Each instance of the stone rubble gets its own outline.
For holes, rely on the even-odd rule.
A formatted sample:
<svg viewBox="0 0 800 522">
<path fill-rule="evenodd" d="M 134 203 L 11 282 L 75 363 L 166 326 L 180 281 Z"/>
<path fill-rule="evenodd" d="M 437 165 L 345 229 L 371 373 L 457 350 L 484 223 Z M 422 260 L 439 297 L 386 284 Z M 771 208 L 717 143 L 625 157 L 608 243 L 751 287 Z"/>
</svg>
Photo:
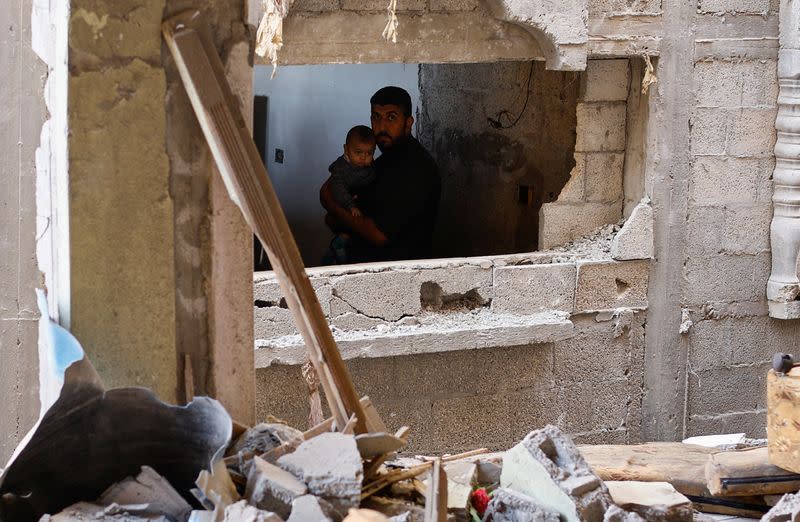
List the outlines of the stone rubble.
<svg viewBox="0 0 800 522">
<path fill-rule="evenodd" d="M 278 459 L 277 464 L 294 475 L 305 483 L 311 493 L 328 501 L 339 511 L 345 512 L 350 508 L 359 507 L 363 475 L 362 462 L 354 436 L 337 433 L 325 433 L 304 442 L 293 452 Z"/>
<path fill-rule="evenodd" d="M 189 511 L 176 489 L 154 470 L 145 466 L 135 479 L 130 477 L 113 485 L 95 502 L 80 502 L 56 514 L 42 517 L 42 522 L 379 522 L 425 522 L 425 505 L 432 459 L 424 456 L 395 455 L 406 438 L 383 433 L 356 436 L 316 429 L 305 434 L 285 426 L 262 424 L 243 434 L 229 446 L 240 448 L 237 453 L 213 462 L 213 473 L 204 470 L 198 479 L 196 495 L 206 510 Z M 442 457 L 447 478 L 447 522 L 625 522 L 689 522 L 696 517 L 690 501 L 666 482 L 604 481 L 595 474 L 570 438 L 552 425 L 530 432 L 523 440 L 504 453 L 489 454 L 486 450 Z M 800 522 L 800 494 L 784 496 L 761 522 Z M 265 459 L 274 457 L 275 465 Z"/>
<path fill-rule="evenodd" d="M 506 453 L 501 474 L 501 486 L 532 497 L 537 503 L 561 514 L 566 522 L 601 522 L 607 509 L 612 503 L 608 490 L 601 479 L 595 475 L 572 441 L 554 426 L 549 425 L 542 429 L 532 432 L 521 442 Z"/>
</svg>

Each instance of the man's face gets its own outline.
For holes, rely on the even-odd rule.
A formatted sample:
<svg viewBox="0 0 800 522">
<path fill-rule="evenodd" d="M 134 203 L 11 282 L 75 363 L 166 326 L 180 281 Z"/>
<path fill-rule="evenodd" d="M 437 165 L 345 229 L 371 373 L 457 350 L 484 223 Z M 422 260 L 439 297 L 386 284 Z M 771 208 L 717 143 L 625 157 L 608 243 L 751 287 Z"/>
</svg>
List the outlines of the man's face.
<svg viewBox="0 0 800 522">
<path fill-rule="evenodd" d="M 397 105 L 372 105 L 371 120 L 372 129 L 375 136 L 377 145 L 380 150 L 384 151 L 394 145 L 397 141 L 410 135 L 414 119 L 410 116 L 406 117 L 403 113 L 402 108 Z"/>
</svg>

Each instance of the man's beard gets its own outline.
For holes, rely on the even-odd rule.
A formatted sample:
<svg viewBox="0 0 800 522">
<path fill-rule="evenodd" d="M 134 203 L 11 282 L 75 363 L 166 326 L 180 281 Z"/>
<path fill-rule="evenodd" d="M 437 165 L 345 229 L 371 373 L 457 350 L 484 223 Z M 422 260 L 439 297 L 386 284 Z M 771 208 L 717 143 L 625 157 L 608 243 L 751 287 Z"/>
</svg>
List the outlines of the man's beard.
<svg viewBox="0 0 800 522">
<path fill-rule="evenodd" d="M 392 146 L 395 140 L 389 135 L 385 133 L 381 133 L 376 136 L 376 144 L 379 149 L 383 152 Z M 386 140 L 382 140 L 382 138 L 386 138 Z"/>
</svg>

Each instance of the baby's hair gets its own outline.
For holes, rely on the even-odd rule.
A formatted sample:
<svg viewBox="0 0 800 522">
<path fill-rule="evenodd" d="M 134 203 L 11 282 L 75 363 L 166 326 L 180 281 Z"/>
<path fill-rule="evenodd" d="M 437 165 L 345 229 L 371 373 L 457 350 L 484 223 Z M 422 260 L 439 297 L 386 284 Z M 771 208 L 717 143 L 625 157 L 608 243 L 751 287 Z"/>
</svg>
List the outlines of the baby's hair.
<svg viewBox="0 0 800 522">
<path fill-rule="evenodd" d="M 369 127 L 362 125 L 357 125 L 349 130 L 346 137 L 346 144 L 350 144 L 354 140 L 363 143 L 371 143 L 375 141 L 375 137 L 372 131 Z"/>
</svg>

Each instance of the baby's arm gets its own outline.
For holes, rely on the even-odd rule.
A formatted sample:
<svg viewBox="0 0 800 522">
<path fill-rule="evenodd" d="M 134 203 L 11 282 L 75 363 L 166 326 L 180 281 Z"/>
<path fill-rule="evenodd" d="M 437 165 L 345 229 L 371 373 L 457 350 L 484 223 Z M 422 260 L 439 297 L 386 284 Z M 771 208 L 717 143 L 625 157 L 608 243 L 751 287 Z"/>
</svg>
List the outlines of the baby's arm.
<svg viewBox="0 0 800 522">
<path fill-rule="evenodd" d="M 351 208 L 354 204 L 353 197 L 350 186 L 345 177 L 334 171 L 330 176 L 329 185 L 332 197 L 339 205 L 347 209 Z"/>
</svg>

